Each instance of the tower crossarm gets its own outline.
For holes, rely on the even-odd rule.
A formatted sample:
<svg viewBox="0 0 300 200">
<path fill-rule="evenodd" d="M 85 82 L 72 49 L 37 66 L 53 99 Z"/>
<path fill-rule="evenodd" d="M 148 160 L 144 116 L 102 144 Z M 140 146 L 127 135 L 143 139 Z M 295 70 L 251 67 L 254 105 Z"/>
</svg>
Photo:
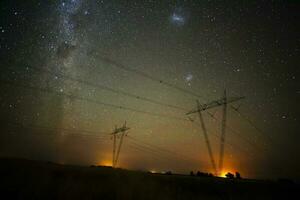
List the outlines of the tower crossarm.
<svg viewBox="0 0 300 200">
<path fill-rule="evenodd" d="M 243 99 L 246 97 L 243 96 L 241 97 L 228 97 L 227 99 L 223 98 L 209 102 L 210 103 L 202 104 L 199 106 L 200 107 L 187 113 L 185 114 L 187 115 L 196 113 L 209 109 L 220 106 L 226 104 L 232 103 Z"/>
</svg>

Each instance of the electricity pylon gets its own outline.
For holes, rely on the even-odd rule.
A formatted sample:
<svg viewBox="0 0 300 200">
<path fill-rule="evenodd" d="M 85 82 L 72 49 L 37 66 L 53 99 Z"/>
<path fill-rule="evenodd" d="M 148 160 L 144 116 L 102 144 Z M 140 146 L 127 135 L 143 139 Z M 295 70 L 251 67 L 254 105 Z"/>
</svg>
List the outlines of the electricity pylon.
<svg viewBox="0 0 300 200">
<path fill-rule="evenodd" d="M 221 172 L 222 174 L 223 166 L 224 153 L 225 141 L 226 126 L 227 116 L 227 99 L 226 90 L 224 90 L 224 94 L 223 99 L 224 100 L 223 107 L 222 125 L 221 128 L 220 146 L 219 159 L 218 173 L 219 176 Z"/>
<path fill-rule="evenodd" d="M 245 98 L 246 97 L 232 97 L 228 98 L 226 94 L 226 90 L 224 90 L 224 96 L 220 99 L 212 101 L 206 104 L 200 104 L 198 100 L 197 101 L 197 108 L 185 114 L 188 115 L 198 113 L 200 122 L 204 136 L 210 159 L 213 169 L 216 175 L 220 175 L 219 174 L 221 171 L 222 173 L 225 142 L 226 123 L 227 119 L 227 104 L 235 102 Z M 218 168 L 217 168 L 212 150 L 207 132 L 204 121 L 202 116 L 202 112 L 208 109 L 214 108 L 217 107 L 222 106 L 223 104 L 223 115 L 221 132 L 220 149 L 219 159 Z"/>
<path fill-rule="evenodd" d="M 112 166 L 114 169 L 117 165 L 117 164 L 119 157 L 120 152 L 123 141 L 125 135 L 127 135 L 126 130 L 127 132 L 130 128 L 126 126 L 126 120 L 123 126 L 119 128 L 115 127 L 115 130 L 111 133 L 113 136 L 113 151 Z M 117 145 L 117 138 L 120 138 L 119 144 Z M 116 148 L 117 147 L 117 150 Z"/>
</svg>

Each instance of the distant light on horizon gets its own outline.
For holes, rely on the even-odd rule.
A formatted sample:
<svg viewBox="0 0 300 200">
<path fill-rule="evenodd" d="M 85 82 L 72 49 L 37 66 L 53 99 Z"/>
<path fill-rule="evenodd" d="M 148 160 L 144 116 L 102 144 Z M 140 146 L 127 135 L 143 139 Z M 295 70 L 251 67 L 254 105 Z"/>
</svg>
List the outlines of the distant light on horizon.
<svg viewBox="0 0 300 200">
<path fill-rule="evenodd" d="M 112 165 L 112 161 L 108 160 L 102 160 L 104 161 L 100 161 L 100 162 L 96 164 L 102 166 L 111 167 Z"/>
<path fill-rule="evenodd" d="M 235 174 L 236 171 L 235 170 L 225 169 L 223 170 L 221 171 L 223 172 L 219 172 L 221 173 L 217 176 L 221 177 L 226 178 L 226 174 L 228 173 Z"/>
</svg>

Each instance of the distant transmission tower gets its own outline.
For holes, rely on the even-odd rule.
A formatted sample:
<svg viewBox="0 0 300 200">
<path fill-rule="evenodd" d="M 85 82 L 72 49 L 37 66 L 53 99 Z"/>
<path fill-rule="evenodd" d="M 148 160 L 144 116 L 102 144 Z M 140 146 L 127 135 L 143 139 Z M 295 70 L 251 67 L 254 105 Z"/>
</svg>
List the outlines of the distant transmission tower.
<svg viewBox="0 0 300 200">
<path fill-rule="evenodd" d="M 117 164 L 119 157 L 120 152 L 124 137 L 127 133 L 125 132 L 128 131 L 130 128 L 126 126 L 126 120 L 123 126 L 119 128 L 115 127 L 115 130 L 111 133 L 113 136 L 113 151 L 112 166 L 114 169 L 117 165 Z M 118 144 L 117 143 L 117 139 L 120 138 L 120 140 Z M 117 146 L 117 150 L 116 148 Z"/>
<path fill-rule="evenodd" d="M 212 101 L 206 104 L 201 105 L 197 99 L 197 108 L 185 114 L 188 115 L 198 113 L 200 122 L 204 136 L 209 155 L 212 166 L 214 171 L 217 176 L 221 171 L 222 173 L 223 165 L 224 150 L 225 142 L 226 122 L 227 120 L 227 104 L 235 102 L 245 98 L 246 97 L 234 97 L 228 98 L 226 94 L 226 90 L 224 90 L 224 96 L 220 99 Z M 218 168 L 217 167 L 215 161 L 207 132 L 203 118 L 202 113 L 204 111 L 213 108 L 223 106 L 223 115 L 221 133 L 220 146 L 220 150 Z"/>
</svg>

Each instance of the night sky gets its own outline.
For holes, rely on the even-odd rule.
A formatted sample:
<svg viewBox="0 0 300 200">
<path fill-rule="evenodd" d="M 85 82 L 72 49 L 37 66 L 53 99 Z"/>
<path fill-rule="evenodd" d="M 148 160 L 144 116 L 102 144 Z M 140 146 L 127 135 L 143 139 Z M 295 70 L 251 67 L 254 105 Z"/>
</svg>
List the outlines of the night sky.
<svg viewBox="0 0 300 200">
<path fill-rule="evenodd" d="M 121 149 L 119 167 L 134 169 L 162 171 L 170 170 L 181 173 L 188 173 L 192 170 L 213 172 L 197 114 L 186 116 L 187 112 L 196 108 L 196 99 L 202 104 L 221 99 L 225 88 L 229 97 L 245 96 L 245 99 L 228 105 L 224 165 L 224 171 L 239 171 L 242 176 L 257 178 L 300 177 L 300 163 L 299 104 L 300 98 L 299 69 L 300 33 L 299 29 L 300 1 L 233 1 L 229 2 L 213 1 L 129 1 L 99 0 L 21 1 L 1 0 L 0 5 L 0 57 L 1 61 L 0 76 L 0 118 L 1 124 L 0 155 L 52 161 L 62 163 L 88 165 L 111 165 L 112 147 L 111 133 L 116 125 L 120 126 L 126 121 L 130 129 Z M 222 106 L 203 112 L 215 160 L 218 161 L 222 112 Z"/>
</svg>

